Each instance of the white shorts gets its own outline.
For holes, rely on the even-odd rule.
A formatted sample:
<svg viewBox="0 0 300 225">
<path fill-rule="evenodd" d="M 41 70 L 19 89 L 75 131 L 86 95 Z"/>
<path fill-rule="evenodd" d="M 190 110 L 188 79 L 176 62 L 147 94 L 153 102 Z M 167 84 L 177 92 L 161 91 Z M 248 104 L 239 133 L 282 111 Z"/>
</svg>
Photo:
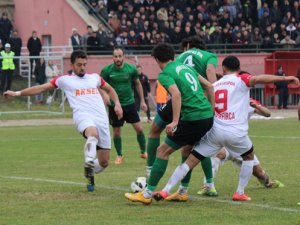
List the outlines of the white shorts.
<svg viewBox="0 0 300 225">
<path fill-rule="evenodd" d="M 236 135 L 227 131 L 221 130 L 217 128 L 213 127 L 201 140 L 194 148 L 194 150 L 198 152 L 200 154 L 206 157 L 210 157 L 216 155 L 221 148 L 225 147 L 228 152 L 231 153 L 231 152 L 235 155 L 239 155 L 239 156 L 245 153 L 251 149 L 252 145 L 250 138 L 246 135 L 242 137 L 239 136 L 241 135 Z"/>
<path fill-rule="evenodd" d="M 89 127 L 96 127 L 98 134 L 98 142 L 97 146 L 101 148 L 102 149 L 111 149 L 111 140 L 109 126 L 108 118 L 105 119 L 101 118 L 94 117 L 90 115 L 86 115 L 80 114 L 82 115 L 77 115 L 73 117 L 76 128 L 79 133 L 83 134 L 84 131 Z"/>
</svg>

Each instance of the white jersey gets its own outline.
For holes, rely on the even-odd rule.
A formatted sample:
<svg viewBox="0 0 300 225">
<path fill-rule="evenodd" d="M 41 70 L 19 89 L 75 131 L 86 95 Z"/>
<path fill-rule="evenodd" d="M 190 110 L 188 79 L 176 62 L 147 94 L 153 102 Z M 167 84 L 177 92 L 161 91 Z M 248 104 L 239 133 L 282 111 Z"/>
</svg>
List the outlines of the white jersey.
<svg viewBox="0 0 300 225">
<path fill-rule="evenodd" d="M 214 127 L 229 132 L 243 136 L 247 134 L 248 130 L 248 123 L 249 101 L 250 86 L 249 82 L 252 75 L 246 74 L 238 75 L 234 74 L 230 74 L 224 76 L 218 81 L 213 84 L 214 88 L 215 96 L 215 108 Z"/>
<path fill-rule="evenodd" d="M 59 76 L 51 80 L 51 84 L 58 88 L 62 89 L 65 93 L 70 105 L 73 110 L 73 115 L 74 121 L 78 117 L 84 116 L 85 115 L 101 119 L 108 122 L 108 118 L 104 103 L 100 93 L 99 92 L 98 87 L 102 87 L 105 83 L 104 79 L 99 75 L 95 73 L 90 74 L 85 74 L 82 78 L 74 74 Z"/>
</svg>

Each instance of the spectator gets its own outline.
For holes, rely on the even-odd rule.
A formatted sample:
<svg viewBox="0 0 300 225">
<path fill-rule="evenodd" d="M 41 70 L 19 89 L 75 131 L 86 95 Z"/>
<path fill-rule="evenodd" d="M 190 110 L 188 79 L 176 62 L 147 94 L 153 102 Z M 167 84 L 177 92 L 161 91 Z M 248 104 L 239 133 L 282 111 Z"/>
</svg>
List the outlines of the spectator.
<svg viewBox="0 0 300 225">
<path fill-rule="evenodd" d="M 79 35 L 77 28 L 73 28 L 72 30 L 72 34 L 69 40 L 69 46 L 72 46 L 73 50 L 73 51 L 82 50 L 83 48 L 83 43 L 81 35 Z"/>
<path fill-rule="evenodd" d="M 20 57 L 21 53 L 22 43 L 22 41 L 18 34 L 17 30 L 13 30 L 12 34 L 8 41 L 9 44 L 10 42 L 11 48 L 11 49 L 15 54 L 15 56 Z M 19 76 L 20 74 L 20 59 L 18 58 L 14 58 L 14 63 L 15 67 L 14 74 L 15 76 Z"/>
<path fill-rule="evenodd" d="M 284 81 L 279 82 L 275 83 L 276 87 L 278 91 L 278 95 L 279 99 L 278 104 L 278 109 L 281 109 L 283 106 L 283 109 L 287 109 L 288 93 L 288 82 Z M 280 76 L 285 76 L 287 75 L 283 72 L 283 68 L 282 66 L 278 66 L 277 71 L 275 75 Z"/>
<path fill-rule="evenodd" d="M 118 34 L 120 29 L 120 21 L 117 16 L 114 12 L 110 12 L 108 16 L 109 20 L 108 18 L 108 23 L 113 29 L 116 34 Z"/>
<path fill-rule="evenodd" d="M 289 35 L 286 35 L 286 37 L 280 41 L 280 44 L 284 45 L 281 47 L 286 48 L 293 48 L 296 43 L 294 40 L 293 41 Z"/>
<path fill-rule="evenodd" d="M 183 33 L 182 35 L 181 27 L 177 26 L 176 26 L 172 35 L 171 39 L 173 44 L 179 44 L 183 38 Z"/>
<path fill-rule="evenodd" d="M 264 15 L 266 12 L 269 16 L 270 11 L 268 5 L 267 1 L 266 3 L 265 1 L 262 6 L 258 11 L 258 19 L 260 20 Z"/>
<path fill-rule="evenodd" d="M 116 46 L 116 41 L 114 36 L 112 32 L 113 31 L 108 30 L 107 35 L 108 49 L 113 49 L 114 46 Z"/>
<path fill-rule="evenodd" d="M 88 55 L 92 55 L 93 53 L 93 55 L 98 54 L 99 49 L 100 45 L 99 44 L 99 39 L 97 37 L 97 32 L 95 31 L 93 31 L 91 36 L 88 38 L 87 43 L 87 53 Z"/>
<path fill-rule="evenodd" d="M 116 37 L 116 41 L 117 45 L 124 46 L 126 46 L 128 43 L 128 33 L 125 31 L 124 30 L 121 34 Z"/>
<path fill-rule="evenodd" d="M 108 21 L 108 16 L 107 7 L 105 5 L 103 0 L 100 0 L 98 3 L 98 12 L 101 17 L 106 21 Z"/>
<path fill-rule="evenodd" d="M 36 65 L 34 70 L 35 78 L 36 85 L 41 85 L 45 83 L 46 81 L 46 76 L 45 71 L 46 69 L 45 62 L 44 58 L 40 58 L 40 59 Z M 43 104 L 43 93 L 38 93 L 40 94 L 35 95 L 35 104 Z"/>
<path fill-rule="evenodd" d="M 2 40 L 2 43 L 7 43 L 10 35 L 13 28 L 11 21 L 8 18 L 8 16 L 6 12 L 4 12 L 3 11 L 2 16 L 0 20 L 0 36 Z"/>
<path fill-rule="evenodd" d="M 139 75 L 139 79 L 141 83 L 143 91 L 144 97 L 145 102 L 147 106 L 147 111 L 146 113 L 147 117 L 147 121 L 149 124 L 152 120 L 151 119 L 149 103 L 149 97 L 148 95 L 151 91 L 150 84 L 147 75 L 145 75 L 142 71 L 142 67 L 141 65 L 137 65 L 138 73 Z M 136 102 L 136 106 L 138 113 L 140 110 L 140 99 L 135 87 L 134 91 L 135 90 L 134 94 Z"/>
<path fill-rule="evenodd" d="M 257 28 L 254 28 L 254 31 L 251 36 L 251 43 L 256 44 L 259 46 L 261 45 L 263 40 L 262 37 L 261 33 L 260 32 L 259 28 L 255 27 Z"/>
<path fill-rule="evenodd" d="M 139 40 L 138 37 L 133 29 L 132 29 L 129 31 L 128 40 L 127 44 L 133 46 L 137 46 L 139 44 Z"/>
<path fill-rule="evenodd" d="M 282 13 L 280 9 L 278 4 L 278 0 L 274 0 L 272 6 L 270 10 L 270 17 L 272 22 L 274 22 L 279 25 L 282 20 Z"/>
<path fill-rule="evenodd" d="M 83 35 L 82 40 L 82 44 L 86 52 L 87 50 L 87 39 L 91 36 L 93 31 L 92 26 L 88 25 L 87 28 L 87 33 Z"/>
<path fill-rule="evenodd" d="M 291 9 L 292 18 L 293 17 L 297 20 L 295 21 L 299 21 L 300 19 L 300 12 L 299 1 L 294 1 L 293 5 Z"/>
<path fill-rule="evenodd" d="M 40 40 L 37 35 L 37 33 L 35 30 L 32 32 L 32 36 L 28 39 L 27 44 L 27 48 L 29 52 L 29 56 L 33 58 L 30 58 L 30 72 L 32 78 L 32 76 L 34 71 L 33 66 L 33 62 L 35 62 L 35 66 L 38 63 L 41 50 L 42 50 L 42 45 Z"/>
<path fill-rule="evenodd" d="M 0 52 L 0 54 L 2 58 L 2 65 L 1 70 L 2 68 L 2 74 L 1 81 L 0 90 L 2 93 L 6 91 L 11 89 L 11 85 L 13 72 L 15 68 L 14 62 L 13 61 L 14 53 L 15 52 L 11 51 L 11 45 L 8 43 L 5 44 L 5 49 Z"/>
<path fill-rule="evenodd" d="M 49 59 L 48 64 L 46 67 L 45 73 L 46 77 L 46 81 L 47 83 L 51 81 L 51 80 L 59 75 L 59 71 L 57 67 L 53 62 L 54 61 L 50 60 Z M 54 92 L 52 89 L 50 92 L 49 90 L 49 95 L 46 101 L 47 104 L 50 104 L 52 102 L 53 96 L 53 92 Z M 72 73 L 73 72 L 69 73 L 72 74 Z"/>
<path fill-rule="evenodd" d="M 99 23 L 98 26 L 98 30 L 96 34 L 97 38 L 98 38 L 99 46 L 100 47 L 104 48 L 104 47 L 108 45 L 107 34 L 107 32 L 106 32 L 102 23 Z"/>
</svg>

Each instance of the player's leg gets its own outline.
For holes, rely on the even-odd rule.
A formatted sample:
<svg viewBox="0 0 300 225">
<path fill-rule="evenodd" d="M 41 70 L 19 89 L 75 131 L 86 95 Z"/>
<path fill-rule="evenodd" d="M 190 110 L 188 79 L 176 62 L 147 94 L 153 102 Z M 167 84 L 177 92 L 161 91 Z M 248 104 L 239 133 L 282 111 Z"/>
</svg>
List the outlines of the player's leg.
<svg viewBox="0 0 300 225">
<path fill-rule="evenodd" d="M 135 202 L 140 202 L 146 204 L 150 204 L 152 201 L 152 194 L 156 187 L 158 183 L 164 174 L 166 170 L 168 163 L 169 156 L 174 152 L 174 150 L 171 146 L 166 143 L 163 143 L 158 147 L 157 152 L 157 156 L 153 165 L 150 176 L 147 183 L 147 187 L 143 192 L 137 193 L 125 193 L 125 197 L 129 200 Z"/>
<path fill-rule="evenodd" d="M 151 127 L 148 135 L 147 150 L 147 155 L 148 153 L 146 172 L 147 177 L 149 177 L 154 161 L 155 161 L 157 149 L 160 144 L 160 136 L 161 132 L 165 129 L 166 125 L 171 122 L 172 118 L 172 102 L 168 100 L 168 103 L 163 105 L 159 108 L 151 125 Z"/>
<path fill-rule="evenodd" d="M 87 138 L 87 140 L 84 147 L 84 155 L 85 159 L 84 166 L 84 174 L 88 181 L 87 188 L 88 191 L 93 191 L 95 183 L 94 182 L 94 172 L 95 162 L 95 158 L 97 154 L 96 151 L 98 140 L 98 135 L 97 128 L 94 126 L 89 126 L 84 130 L 83 135 L 83 136 Z"/>
<path fill-rule="evenodd" d="M 109 106 L 109 121 L 113 128 L 113 141 L 117 154 L 116 161 L 115 159 L 115 164 L 121 164 L 123 160 L 122 144 L 121 131 L 121 127 L 123 126 L 124 122 L 124 118 L 126 118 L 126 111 L 123 106 L 122 108 L 123 110 L 123 118 L 119 120 L 114 110 L 114 107 Z"/>
<path fill-rule="evenodd" d="M 134 104 L 124 107 L 124 109 L 126 112 L 126 117 L 124 117 L 124 119 L 127 123 L 131 123 L 137 135 L 137 141 L 139 145 L 140 151 L 140 157 L 145 159 L 147 158 L 146 147 L 146 142 L 145 137 L 142 126 L 141 125 L 140 118 L 136 110 L 136 108 Z"/>
</svg>

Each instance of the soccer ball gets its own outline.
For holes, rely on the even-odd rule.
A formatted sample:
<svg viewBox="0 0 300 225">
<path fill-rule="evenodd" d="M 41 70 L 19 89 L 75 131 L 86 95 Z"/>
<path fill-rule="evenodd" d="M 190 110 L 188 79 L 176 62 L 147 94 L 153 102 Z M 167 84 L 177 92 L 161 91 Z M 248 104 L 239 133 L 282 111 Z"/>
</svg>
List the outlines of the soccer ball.
<svg viewBox="0 0 300 225">
<path fill-rule="evenodd" d="M 147 186 L 146 177 L 137 177 L 131 184 L 131 188 L 132 192 L 136 193 L 139 192 L 143 191 L 146 187 Z"/>
</svg>

